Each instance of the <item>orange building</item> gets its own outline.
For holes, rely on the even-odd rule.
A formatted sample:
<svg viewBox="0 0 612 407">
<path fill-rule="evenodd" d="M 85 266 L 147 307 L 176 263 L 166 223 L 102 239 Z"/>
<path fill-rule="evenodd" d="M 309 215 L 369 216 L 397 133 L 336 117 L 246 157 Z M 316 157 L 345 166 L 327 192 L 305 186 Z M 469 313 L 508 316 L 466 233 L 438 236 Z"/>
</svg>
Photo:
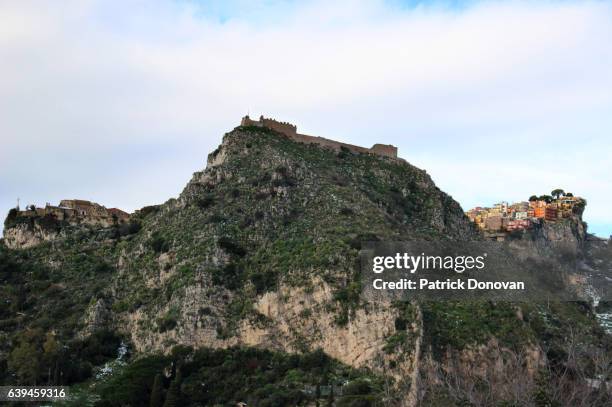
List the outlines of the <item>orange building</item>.
<svg viewBox="0 0 612 407">
<path fill-rule="evenodd" d="M 544 207 L 535 207 L 534 210 L 534 217 L 541 219 L 545 217 L 545 212 L 546 208 Z"/>
<path fill-rule="evenodd" d="M 553 221 L 558 219 L 558 210 L 553 207 L 550 206 L 546 207 L 536 207 L 534 210 L 534 215 L 535 217 L 540 219 L 544 219 L 548 221 Z"/>
</svg>

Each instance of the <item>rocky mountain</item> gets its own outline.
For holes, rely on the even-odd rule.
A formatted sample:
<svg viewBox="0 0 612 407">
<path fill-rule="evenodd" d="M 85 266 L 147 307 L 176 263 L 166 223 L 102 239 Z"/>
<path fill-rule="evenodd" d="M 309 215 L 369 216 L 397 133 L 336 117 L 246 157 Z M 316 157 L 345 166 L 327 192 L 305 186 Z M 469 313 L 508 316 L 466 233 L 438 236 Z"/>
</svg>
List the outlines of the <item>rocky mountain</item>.
<svg viewBox="0 0 612 407">
<path fill-rule="evenodd" d="M 477 240 L 482 238 L 465 216 L 459 204 L 437 188 L 427 173 L 400 159 L 300 143 L 264 127 L 241 126 L 226 134 L 220 147 L 208 156 L 207 168 L 195 173 L 178 198 L 136 211 L 125 224 L 109 225 L 46 223 L 41 219 L 21 223 L 14 214 L 5 221 L 4 243 L 0 248 L 0 296 L 4 305 L 0 310 L 0 359 L 3 383 L 42 383 L 77 384 L 78 403 L 101 405 L 148 405 L 153 393 L 182 400 L 183 405 L 234 405 L 242 400 L 250 405 L 461 405 L 466 401 L 475 405 L 545 405 L 581 399 L 601 406 L 610 401 L 605 391 L 586 380 L 609 374 L 610 337 L 599 327 L 593 311 L 587 303 L 530 304 L 494 302 L 366 302 L 361 296 L 359 257 L 361 241 L 422 239 Z M 539 240 L 574 239 L 577 248 L 585 238 L 582 222 L 564 230 L 541 230 Z M 120 343 L 127 345 L 130 357 L 111 362 Z M 114 363 L 111 374 L 100 374 L 103 364 Z"/>
</svg>

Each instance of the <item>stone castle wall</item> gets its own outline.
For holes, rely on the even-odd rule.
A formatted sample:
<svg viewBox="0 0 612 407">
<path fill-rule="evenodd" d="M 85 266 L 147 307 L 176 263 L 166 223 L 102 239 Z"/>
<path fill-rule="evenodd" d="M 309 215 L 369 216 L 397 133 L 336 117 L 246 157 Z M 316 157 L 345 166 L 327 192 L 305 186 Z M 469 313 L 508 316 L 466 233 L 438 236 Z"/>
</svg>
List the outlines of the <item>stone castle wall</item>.
<svg viewBox="0 0 612 407">
<path fill-rule="evenodd" d="M 241 119 L 241 126 L 253 126 L 269 128 L 278 132 L 297 142 L 308 144 L 314 143 L 323 147 L 339 151 L 344 148 L 356 153 L 362 153 L 373 154 L 386 157 L 397 158 L 398 148 L 392 145 L 376 144 L 371 148 L 367 148 L 337 141 L 321 137 L 302 134 L 297 133 L 297 127 L 287 122 L 281 122 L 261 116 L 259 120 L 253 120 L 247 115 Z"/>
<path fill-rule="evenodd" d="M 250 119 L 248 115 L 241 119 L 241 126 L 252 126 L 263 127 L 271 129 L 286 135 L 292 137 L 297 135 L 297 128 L 296 126 L 286 122 L 280 122 L 272 119 L 264 118 L 262 115 L 258 121 Z"/>
</svg>

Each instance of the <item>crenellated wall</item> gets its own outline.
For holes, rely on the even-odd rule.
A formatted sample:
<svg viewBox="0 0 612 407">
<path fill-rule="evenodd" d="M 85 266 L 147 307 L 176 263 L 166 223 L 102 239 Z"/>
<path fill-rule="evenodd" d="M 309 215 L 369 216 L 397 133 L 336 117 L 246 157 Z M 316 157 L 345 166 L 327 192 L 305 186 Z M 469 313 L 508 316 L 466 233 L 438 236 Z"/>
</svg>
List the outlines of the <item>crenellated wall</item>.
<svg viewBox="0 0 612 407">
<path fill-rule="evenodd" d="M 308 144 L 314 143 L 323 147 L 339 151 L 343 148 L 345 148 L 352 152 L 372 154 L 393 158 L 397 158 L 398 148 L 392 145 L 376 144 L 371 148 L 368 148 L 340 142 L 322 137 L 306 135 L 297 133 L 297 126 L 291 124 L 286 122 L 281 122 L 260 116 L 259 120 L 253 120 L 247 115 L 241 119 L 241 126 L 253 126 L 269 128 L 282 134 L 297 142 Z"/>
<path fill-rule="evenodd" d="M 297 135 L 297 128 L 296 126 L 286 122 L 280 122 L 273 119 L 265 118 L 261 115 L 258 121 L 253 120 L 248 116 L 243 117 L 241 121 L 241 126 L 255 126 L 268 128 L 277 131 L 290 137 Z"/>
</svg>

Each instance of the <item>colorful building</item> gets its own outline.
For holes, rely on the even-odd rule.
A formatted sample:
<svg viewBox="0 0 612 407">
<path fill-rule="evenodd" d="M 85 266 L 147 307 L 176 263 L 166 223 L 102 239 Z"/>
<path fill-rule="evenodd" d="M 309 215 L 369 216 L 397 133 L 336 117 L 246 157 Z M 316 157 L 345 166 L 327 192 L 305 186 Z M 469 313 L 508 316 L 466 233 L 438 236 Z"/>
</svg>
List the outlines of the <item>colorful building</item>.
<svg viewBox="0 0 612 407">
<path fill-rule="evenodd" d="M 551 199 L 543 200 L 538 199 L 528 202 L 524 201 L 511 204 L 503 201 L 495 204 L 491 207 L 476 207 L 466 212 L 468 217 L 477 227 L 486 232 L 491 233 L 501 233 L 529 229 L 535 225 L 544 221 L 549 222 L 555 222 L 571 216 L 574 213 L 576 204 L 583 202 L 582 198 L 571 196 L 564 196 L 557 199 L 549 200 Z"/>
</svg>

